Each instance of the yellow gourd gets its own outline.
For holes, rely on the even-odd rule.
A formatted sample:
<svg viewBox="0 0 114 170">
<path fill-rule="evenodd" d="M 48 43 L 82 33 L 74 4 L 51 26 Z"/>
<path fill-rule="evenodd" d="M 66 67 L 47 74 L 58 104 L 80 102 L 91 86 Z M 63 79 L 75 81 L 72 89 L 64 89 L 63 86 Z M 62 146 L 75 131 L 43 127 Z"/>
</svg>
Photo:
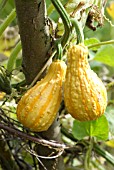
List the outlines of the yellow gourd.
<svg viewBox="0 0 114 170">
<path fill-rule="evenodd" d="M 64 85 L 64 99 L 66 107 L 69 113 L 76 119 L 82 121 L 94 120 L 101 116 L 104 112 L 106 108 L 107 104 L 107 94 L 106 89 L 102 82 L 96 74 L 96 73 L 92 71 L 89 64 L 87 59 L 88 53 L 88 49 L 82 44 L 78 44 L 80 45 L 75 45 L 71 47 L 68 51 L 68 56 L 67 54 L 68 60 L 67 70 L 66 73 L 66 77 Z"/>
<path fill-rule="evenodd" d="M 52 63 L 50 66 L 46 76 L 42 80 L 37 82 L 37 84 L 26 92 L 21 99 L 18 104 L 17 109 L 17 117 L 20 122 L 26 127 L 32 130 L 33 131 L 39 132 L 41 131 L 45 131 L 50 127 L 54 120 L 56 116 L 57 111 L 58 111 L 62 98 L 62 83 L 65 77 L 66 69 L 66 64 L 62 61 L 58 60 L 53 62 Z"/>
</svg>

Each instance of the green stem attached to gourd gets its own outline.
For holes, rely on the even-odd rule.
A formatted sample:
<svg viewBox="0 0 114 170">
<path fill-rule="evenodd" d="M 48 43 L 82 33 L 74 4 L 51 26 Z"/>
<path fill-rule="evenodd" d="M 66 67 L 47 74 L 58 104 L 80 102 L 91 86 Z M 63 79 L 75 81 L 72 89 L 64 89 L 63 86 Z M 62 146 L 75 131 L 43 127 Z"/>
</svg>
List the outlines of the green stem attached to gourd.
<svg viewBox="0 0 114 170">
<path fill-rule="evenodd" d="M 58 12 L 63 22 L 65 30 L 63 37 L 61 40 L 62 47 L 64 48 L 69 38 L 71 30 L 71 24 L 70 19 L 65 9 L 60 1 L 61 0 L 51 0 L 52 3 Z"/>
<path fill-rule="evenodd" d="M 61 43 L 62 42 L 58 42 L 57 47 L 57 59 L 61 60 L 63 55 L 63 49 Z"/>
<path fill-rule="evenodd" d="M 77 39 L 77 44 L 79 43 L 83 43 L 84 41 L 84 37 L 82 28 L 80 28 L 79 23 L 76 19 L 70 19 L 70 18 L 65 9 L 60 1 L 61 0 L 51 0 L 52 3 L 58 12 L 63 22 L 65 30 L 63 37 L 61 39 L 61 43 L 63 50 L 70 36 L 70 34 L 72 30 L 72 26 L 74 26 L 76 31 Z M 57 46 L 61 45 L 60 44 L 60 40 L 59 43 Z M 58 44 L 58 39 L 57 42 Z"/>
<path fill-rule="evenodd" d="M 77 44 L 82 43 L 84 42 L 84 38 L 83 29 L 79 26 L 79 22 L 75 19 L 71 19 L 71 21 L 73 25 L 75 28 L 76 33 L 77 37 Z"/>
</svg>

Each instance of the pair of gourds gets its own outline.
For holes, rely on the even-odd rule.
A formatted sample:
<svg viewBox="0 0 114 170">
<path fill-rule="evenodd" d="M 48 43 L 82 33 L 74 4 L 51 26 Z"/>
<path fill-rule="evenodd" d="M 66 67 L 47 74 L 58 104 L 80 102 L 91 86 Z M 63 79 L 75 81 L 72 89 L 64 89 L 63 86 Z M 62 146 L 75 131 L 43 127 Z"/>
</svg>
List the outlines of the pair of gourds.
<svg viewBox="0 0 114 170">
<path fill-rule="evenodd" d="M 38 132 L 47 130 L 50 127 L 54 120 L 62 99 L 62 84 L 64 80 L 63 92 L 64 90 L 64 100 L 67 111 L 76 119 L 82 121 L 95 120 L 104 113 L 107 103 L 107 93 L 105 87 L 102 82 L 98 77 L 91 69 L 87 59 L 88 53 L 88 49 L 82 44 L 77 45 L 73 45 L 68 51 L 67 57 L 68 59 L 67 64 L 67 68 L 64 61 L 58 60 L 53 62 L 50 66 L 46 76 L 42 80 L 37 82 L 37 84 L 26 92 L 21 99 L 18 104 L 17 109 L 17 118 L 24 126 L 29 128 L 33 131 L 37 131 Z"/>
</svg>

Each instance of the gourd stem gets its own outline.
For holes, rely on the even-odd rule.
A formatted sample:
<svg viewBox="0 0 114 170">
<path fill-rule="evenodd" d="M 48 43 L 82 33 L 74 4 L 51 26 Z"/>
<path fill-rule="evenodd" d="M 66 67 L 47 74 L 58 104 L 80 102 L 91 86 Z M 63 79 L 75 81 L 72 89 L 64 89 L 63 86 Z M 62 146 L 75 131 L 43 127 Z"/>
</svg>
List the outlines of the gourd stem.
<svg viewBox="0 0 114 170">
<path fill-rule="evenodd" d="M 70 19 L 68 15 L 61 2 L 59 1 L 61 0 L 51 0 L 52 3 L 58 12 L 63 22 L 65 30 L 63 37 L 61 40 L 62 47 L 64 48 L 69 38 L 71 30 L 71 24 Z"/>
<path fill-rule="evenodd" d="M 61 42 L 58 42 L 57 47 L 57 55 L 56 59 L 57 59 L 61 60 L 63 55 L 63 51 L 62 47 Z"/>
<path fill-rule="evenodd" d="M 79 22 L 75 19 L 71 19 L 71 22 L 75 28 L 75 29 L 77 36 L 77 44 L 85 42 L 84 41 L 84 35 L 82 29 L 79 25 Z"/>
</svg>

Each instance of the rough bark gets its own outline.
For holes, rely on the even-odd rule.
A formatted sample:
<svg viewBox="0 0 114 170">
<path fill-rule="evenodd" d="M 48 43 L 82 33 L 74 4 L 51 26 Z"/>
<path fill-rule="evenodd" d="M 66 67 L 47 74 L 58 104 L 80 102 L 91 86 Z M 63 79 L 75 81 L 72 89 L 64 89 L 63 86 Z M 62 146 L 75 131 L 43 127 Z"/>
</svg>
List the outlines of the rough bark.
<svg viewBox="0 0 114 170">
<path fill-rule="evenodd" d="M 28 0 L 15 0 L 17 15 L 19 26 L 21 40 L 22 44 L 23 62 L 23 69 L 26 79 L 27 83 L 30 84 L 34 78 L 41 69 L 45 63 L 47 59 L 47 55 L 50 48 L 50 40 L 47 22 L 46 16 L 45 5 L 45 1 L 43 0 Z M 44 139 L 60 141 L 60 131 L 58 118 L 57 118 L 50 129 L 46 132 L 39 133 Z M 57 159 L 50 160 L 45 159 L 41 159 L 44 165 L 47 169 L 48 170 L 56 169 L 57 170 L 64 170 L 63 163 L 61 158 Z M 38 154 L 40 155 L 44 155 L 46 156 L 53 152 L 52 151 L 52 150 L 47 147 L 44 147 L 40 145 L 39 144 L 36 148 Z M 40 170 L 44 170 L 43 166 L 40 165 Z"/>
<path fill-rule="evenodd" d="M 47 23 L 47 18 L 45 17 L 46 13 L 45 4 L 44 0 L 23 0 L 15 0 L 17 15 L 19 27 L 19 30 L 21 38 L 22 45 L 23 59 L 23 70 L 26 78 L 27 84 L 30 84 L 31 82 L 43 66 L 46 60 L 47 53 L 50 47 L 50 40 L 48 28 Z"/>
</svg>

